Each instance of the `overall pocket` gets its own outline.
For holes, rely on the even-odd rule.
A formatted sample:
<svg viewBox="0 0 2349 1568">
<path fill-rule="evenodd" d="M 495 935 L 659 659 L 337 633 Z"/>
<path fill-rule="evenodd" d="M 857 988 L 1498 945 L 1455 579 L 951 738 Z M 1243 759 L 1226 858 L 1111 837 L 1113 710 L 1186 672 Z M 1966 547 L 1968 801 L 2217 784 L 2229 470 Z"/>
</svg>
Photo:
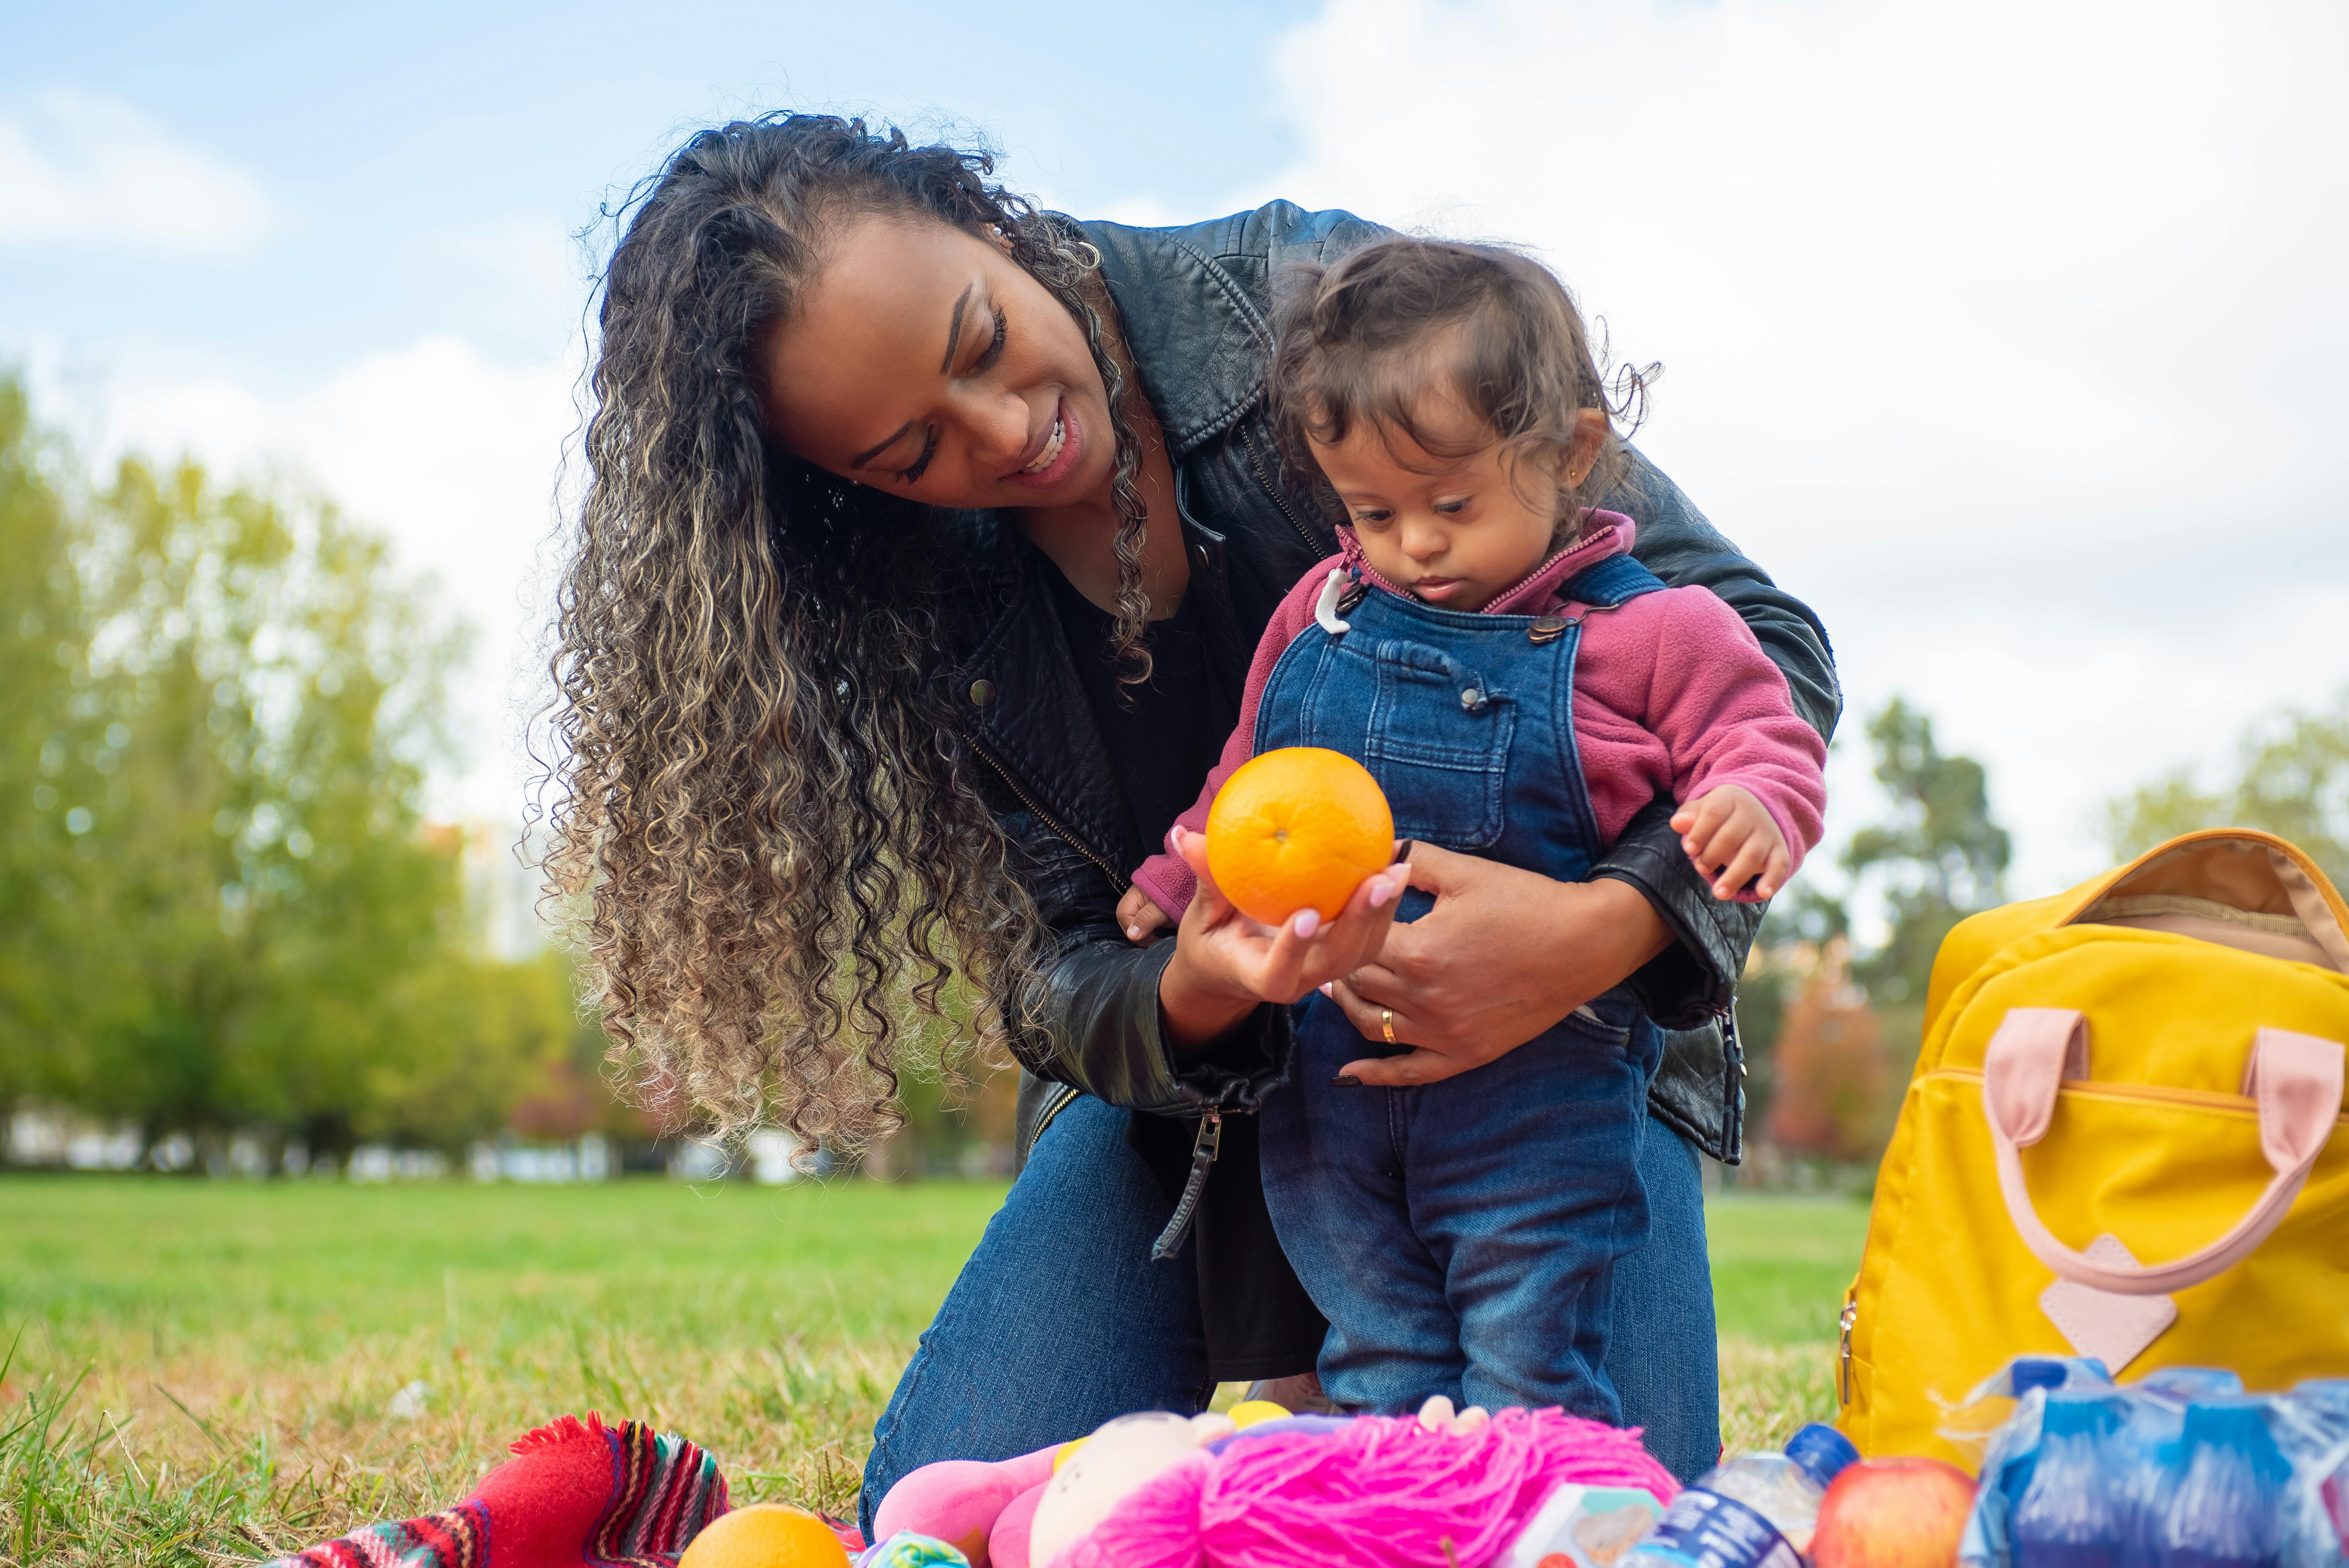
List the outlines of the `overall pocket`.
<svg viewBox="0 0 2349 1568">
<path fill-rule="evenodd" d="M 1388 796 L 1398 836 L 1462 851 L 1485 850 L 1500 839 L 1505 826 L 1504 789 L 1516 717 L 1514 702 L 1475 671 L 1436 647 L 1389 639 L 1367 650 L 1374 666 L 1374 691 L 1361 757 Z"/>
</svg>

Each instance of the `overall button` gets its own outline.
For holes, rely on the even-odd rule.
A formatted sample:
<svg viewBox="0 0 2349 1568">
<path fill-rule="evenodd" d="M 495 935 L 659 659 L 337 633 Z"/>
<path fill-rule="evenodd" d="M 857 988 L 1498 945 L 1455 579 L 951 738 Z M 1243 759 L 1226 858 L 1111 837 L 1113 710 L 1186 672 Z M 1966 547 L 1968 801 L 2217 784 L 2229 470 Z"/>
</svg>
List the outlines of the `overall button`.
<svg viewBox="0 0 2349 1568">
<path fill-rule="evenodd" d="M 1191 551 L 1192 558 L 1197 568 L 1203 571 L 1206 570 L 1210 563 L 1208 552 L 1204 544 L 1194 544 Z"/>
<path fill-rule="evenodd" d="M 1366 598 L 1370 591 L 1366 583 L 1357 582 L 1348 587 L 1338 601 L 1337 609 L 1340 615 L 1350 614 Z"/>
<path fill-rule="evenodd" d="M 982 707 L 991 705 L 997 697 L 997 688 L 992 681 L 982 678 L 973 682 L 968 690 L 969 700 L 976 706 Z"/>
<path fill-rule="evenodd" d="M 1529 642 L 1537 646 L 1554 642 L 1562 637 L 1568 625 L 1568 618 L 1555 614 L 1541 615 L 1531 624 L 1527 634 Z"/>
<path fill-rule="evenodd" d="M 1463 689 L 1460 695 L 1462 707 L 1467 710 L 1474 711 L 1485 699 L 1485 694 L 1480 688 L 1472 686 Z"/>
</svg>

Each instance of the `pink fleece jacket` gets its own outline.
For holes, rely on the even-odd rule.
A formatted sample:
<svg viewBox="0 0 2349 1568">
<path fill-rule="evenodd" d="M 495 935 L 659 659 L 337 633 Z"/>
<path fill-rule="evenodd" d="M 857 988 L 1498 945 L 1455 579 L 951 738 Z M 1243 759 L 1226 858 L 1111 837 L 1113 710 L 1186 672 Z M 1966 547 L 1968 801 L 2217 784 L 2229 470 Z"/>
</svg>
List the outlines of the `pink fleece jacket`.
<svg viewBox="0 0 2349 1568">
<path fill-rule="evenodd" d="M 1775 818 L 1796 867 L 1820 837 L 1824 803 L 1824 740 L 1795 713 L 1784 676 L 1735 612 L 1705 588 L 1691 586 L 1650 593 L 1602 612 L 1559 599 L 1558 590 L 1573 576 L 1606 557 L 1630 551 L 1637 525 L 1628 516 L 1595 512 L 1581 540 L 1485 607 L 1485 613 L 1529 615 L 1557 612 L 1582 618 L 1573 683 L 1573 727 L 1586 784 L 1602 838 L 1611 844 L 1637 811 L 1661 792 L 1685 802 L 1723 785 L 1737 784 L 1754 794 Z M 1343 552 L 1317 565 L 1283 598 L 1258 645 L 1246 683 L 1239 720 L 1197 800 L 1177 821 L 1190 831 L 1204 831 L 1209 810 L 1225 779 L 1251 756 L 1260 696 L 1282 653 L 1314 620 L 1314 608 L 1332 566 L 1350 565 L 1376 591 L 1404 593 L 1368 566 L 1351 529 L 1340 529 Z M 1187 864 L 1164 852 L 1143 862 L 1133 880 L 1171 920 L 1179 922 L 1196 887 Z"/>
</svg>

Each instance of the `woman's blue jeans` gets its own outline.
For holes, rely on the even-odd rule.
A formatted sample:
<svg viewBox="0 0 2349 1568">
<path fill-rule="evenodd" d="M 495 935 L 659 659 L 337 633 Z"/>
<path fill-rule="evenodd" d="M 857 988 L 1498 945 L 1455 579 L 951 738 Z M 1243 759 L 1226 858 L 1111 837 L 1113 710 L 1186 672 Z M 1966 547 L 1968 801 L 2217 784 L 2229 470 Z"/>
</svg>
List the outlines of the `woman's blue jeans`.
<svg viewBox="0 0 2349 1568">
<path fill-rule="evenodd" d="M 1085 1434 L 1112 1417 L 1145 1408 L 1195 1412 L 1213 1394 L 1189 1258 L 1152 1264 L 1149 1246 L 1166 1219 L 1167 1199 L 1124 1139 L 1129 1112 L 1081 1096 L 1053 1119 L 926 1334 L 877 1426 L 863 1482 L 861 1521 L 869 1533 L 874 1507 L 900 1476 L 935 1460 L 1009 1458 Z M 1651 1119 L 1639 1158 L 1651 1217 L 1648 1243 L 1614 1267 L 1614 1332 L 1605 1361 L 1629 1425 L 1644 1427 L 1650 1451 L 1685 1482 L 1714 1464 L 1719 1452 L 1716 1336 L 1697 1154 L 1686 1141 Z"/>
</svg>

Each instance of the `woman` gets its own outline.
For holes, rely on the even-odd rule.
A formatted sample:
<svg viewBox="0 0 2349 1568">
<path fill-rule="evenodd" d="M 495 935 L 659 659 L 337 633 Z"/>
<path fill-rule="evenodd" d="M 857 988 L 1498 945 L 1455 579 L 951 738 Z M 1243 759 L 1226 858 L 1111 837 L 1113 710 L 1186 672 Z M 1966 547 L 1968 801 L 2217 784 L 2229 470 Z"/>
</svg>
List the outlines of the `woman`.
<svg viewBox="0 0 2349 1568">
<path fill-rule="evenodd" d="M 1365 893 L 1302 954 L 1229 913 L 1142 950 L 1113 922 L 1125 879 L 1196 790 L 1230 726 L 1249 651 L 1281 593 L 1335 544 L 1330 520 L 1278 468 L 1264 415 L 1268 292 L 1288 262 L 1330 255 L 1381 232 L 1349 215 L 1275 205 L 1189 229 L 1142 230 L 1040 213 L 986 181 L 987 160 L 822 116 L 782 116 L 698 134 L 637 194 L 605 278 L 584 523 L 561 603 L 554 885 L 592 901 L 588 944 L 606 1021 L 648 1092 L 731 1119 L 779 1106 L 803 1134 L 853 1140 L 874 1122 L 926 1010 L 968 996 L 978 1046 L 1006 1046 L 1021 1064 L 1021 1174 L 933 1324 L 876 1429 L 864 1509 L 916 1464 L 1027 1451 L 1137 1408 L 1197 1408 L 1217 1382 L 1308 1372 L 1323 1327 L 1272 1243 L 1257 1176 L 1252 1111 L 1284 1070 L 1288 1013 L 1219 995 L 1198 982 L 1201 941 L 1342 976 L 1333 992 L 1362 1033 L 1412 1046 L 1367 1081 L 1425 1083 L 1492 1059 L 1629 977 L 1660 1023 L 1686 1029 L 1658 1078 L 1640 1162 L 1654 1216 L 1651 1243 L 1618 1271 L 1612 1380 L 1666 1463 L 1688 1476 L 1717 1451 L 1712 1308 L 1693 1142 L 1735 1156 L 1735 1057 L 1718 1032 L 1756 916 L 1711 898 L 1655 806 L 1585 882 L 1569 884 L 1421 846 L 1409 871 L 1436 907 L 1392 935 Z M 1839 701 L 1822 630 L 1645 466 L 1608 505 L 1639 520 L 1639 556 L 1669 583 L 1710 585 L 1748 621 L 1822 733 Z"/>
</svg>

